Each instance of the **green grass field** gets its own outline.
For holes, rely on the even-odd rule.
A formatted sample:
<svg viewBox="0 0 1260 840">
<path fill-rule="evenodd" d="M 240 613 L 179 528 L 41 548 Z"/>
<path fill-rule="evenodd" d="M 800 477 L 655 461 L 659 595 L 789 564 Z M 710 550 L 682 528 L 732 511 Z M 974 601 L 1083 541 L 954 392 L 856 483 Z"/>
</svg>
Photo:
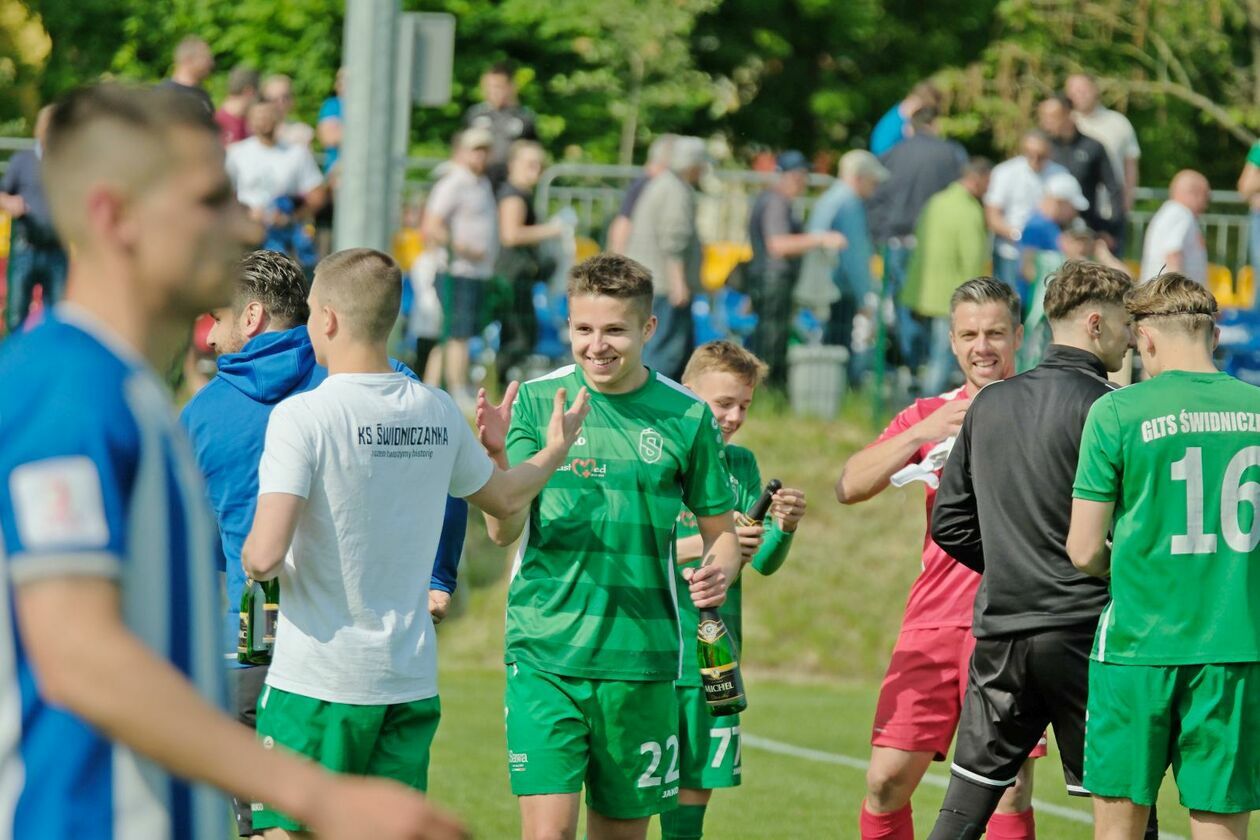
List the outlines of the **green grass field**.
<svg viewBox="0 0 1260 840">
<path fill-rule="evenodd" d="M 869 751 L 869 729 L 878 686 L 896 635 L 908 588 L 918 571 L 925 519 L 923 491 L 917 486 L 887 491 L 864 505 L 843 509 L 831 491 L 845 458 L 875 435 L 867 404 L 850 404 L 836 423 L 798 419 L 763 401 L 736 440 L 758 454 L 763 478 L 776 477 L 807 492 L 810 508 L 787 565 L 774 577 L 746 581 L 744 665 L 749 677 L 751 707 L 744 717 L 744 786 L 716 796 L 709 813 L 706 836 L 714 838 L 857 838 L 857 811 L 864 792 L 864 763 Z M 473 520 L 453 614 L 441 628 L 443 722 L 434 749 L 430 793 L 465 817 L 481 839 L 519 837 L 516 805 L 508 788 L 503 735 L 501 662 L 504 600 L 510 553 L 489 544 L 479 520 Z M 1037 819 L 1042 840 L 1092 838 L 1088 802 L 1066 796 L 1054 747 L 1038 768 L 1036 798 L 1047 805 Z M 941 801 L 947 768 L 938 764 L 915 797 L 917 834 L 926 837 Z M 1161 799 L 1164 831 L 1188 838 L 1188 823 L 1170 780 Z"/>
</svg>

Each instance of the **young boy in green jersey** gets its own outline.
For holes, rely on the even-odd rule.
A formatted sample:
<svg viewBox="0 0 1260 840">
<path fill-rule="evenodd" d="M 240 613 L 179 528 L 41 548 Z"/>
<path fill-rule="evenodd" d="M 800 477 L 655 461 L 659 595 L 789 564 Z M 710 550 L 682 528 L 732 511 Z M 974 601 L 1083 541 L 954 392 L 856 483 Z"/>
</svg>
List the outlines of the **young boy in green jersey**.
<svg viewBox="0 0 1260 840">
<path fill-rule="evenodd" d="M 1086 573 L 1111 577 L 1111 601 L 1100 619 L 1090 664 L 1084 785 L 1095 797 L 1096 839 L 1139 838 L 1170 762 L 1196 840 L 1246 837 L 1249 812 L 1260 807 L 1260 580 L 1260 511 L 1257 506 L 1260 471 L 1260 390 L 1217 370 L 1214 363 L 1216 301 L 1206 289 L 1179 273 L 1166 273 L 1129 292 L 1125 298 L 1142 363 L 1153 378 L 1105 395 L 1092 406 L 1082 440 L 1067 547 L 1073 564 Z"/>
<path fill-rule="evenodd" d="M 699 611 L 684 601 L 680 603 L 681 628 L 684 641 L 682 677 L 676 682 L 675 692 L 679 702 L 680 778 L 679 808 L 661 815 L 662 840 L 701 840 L 705 810 L 714 789 L 739 786 L 741 778 L 739 716 L 715 718 L 707 707 L 697 666 L 695 627 L 699 625 Z M 713 341 L 696 349 L 682 374 L 684 385 L 706 402 L 718 422 L 726 448 L 726 455 L 738 511 L 746 512 L 762 493 L 762 479 L 754 454 L 729 442 L 744 423 L 755 392 L 768 367 L 751 352 L 730 341 Z M 766 523 L 738 526 L 742 561 L 764 575 L 774 574 L 786 559 L 795 532 L 807 506 L 804 492 L 784 487 L 775 494 Z M 679 517 L 675 552 L 679 575 L 698 566 L 703 548 L 693 513 L 684 509 Z M 739 646 L 741 618 L 741 587 L 738 578 L 728 591 L 721 613 L 725 625 Z"/>
<path fill-rule="evenodd" d="M 523 534 L 508 593 L 505 648 L 508 763 L 513 792 L 519 797 L 525 839 L 576 837 L 579 793 L 586 786 L 588 840 L 643 840 L 651 816 L 673 808 L 678 798 L 680 749 L 674 681 L 680 677 L 680 636 L 672 541 L 676 518 L 683 504 L 696 514 L 704 562 L 684 575 L 691 601 L 699 608 L 720 606 L 742 563 L 732 515 L 734 503 L 721 430 L 706 404 L 686 389 L 642 364 L 642 350 L 655 331 L 650 273 L 636 262 L 617 255 L 598 255 L 572 268 L 568 286 L 572 353 L 576 363 L 518 387 L 513 382 L 499 407 L 478 398 L 477 429 L 489 455 L 503 466 L 529 457 L 542 445 L 547 412 L 557 389 L 589 388 L 591 409 L 568 459 L 524 515 L 486 519 L 491 538 L 505 546 Z"/>
</svg>

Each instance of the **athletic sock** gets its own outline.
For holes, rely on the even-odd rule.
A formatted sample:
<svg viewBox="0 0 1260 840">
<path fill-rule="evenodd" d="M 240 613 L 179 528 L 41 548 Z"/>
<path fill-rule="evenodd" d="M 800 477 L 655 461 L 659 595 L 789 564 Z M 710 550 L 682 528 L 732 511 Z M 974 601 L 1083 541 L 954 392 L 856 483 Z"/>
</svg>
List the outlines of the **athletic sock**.
<svg viewBox="0 0 1260 840">
<path fill-rule="evenodd" d="M 955 775 L 951 779 L 935 825 L 928 840 L 979 840 L 1004 791 L 975 783 Z"/>
<path fill-rule="evenodd" d="M 673 810 L 665 812 L 660 815 L 660 821 L 662 833 L 662 840 L 702 840 L 703 827 L 706 805 L 681 805 Z"/>
<path fill-rule="evenodd" d="M 893 812 L 878 814 L 871 812 L 863 800 L 860 812 L 860 833 L 862 840 L 914 840 L 914 830 L 911 805 L 907 803 L 904 807 Z"/>
<path fill-rule="evenodd" d="M 991 816 L 988 824 L 986 837 L 990 840 L 1035 840 L 1036 834 L 1033 808 L 1025 811 L 1011 814 L 995 813 Z"/>
</svg>

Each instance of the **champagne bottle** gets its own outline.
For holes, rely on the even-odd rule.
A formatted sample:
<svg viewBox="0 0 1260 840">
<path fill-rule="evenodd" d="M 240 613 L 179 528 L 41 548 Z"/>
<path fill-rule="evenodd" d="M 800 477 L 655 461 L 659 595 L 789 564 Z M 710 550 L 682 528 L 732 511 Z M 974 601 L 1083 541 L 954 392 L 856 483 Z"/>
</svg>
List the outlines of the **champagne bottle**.
<svg viewBox="0 0 1260 840">
<path fill-rule="evenodd" d="M 705 698 L 711 713 L 715 716 L 735 715 L 748 708 L 735 644 L 716 609 L 701 609 L 698 631 L 698 661 Z M 779 480 L 773 478 L 766 486 L 758 500 L 746 514 L 736 514 L 740 525 L 758 524 L 766 517 L 774 494 L 783 486 Z"/>
<path fill-rule="evenodd" d="M 239 662 L 252 665 L 267 665 L 270 661 L 275 639 L 279 602 L 279 580 L 257 581 L 247 578 L 241 601 L 240 610 L 237 658 Z"/>
</svg>

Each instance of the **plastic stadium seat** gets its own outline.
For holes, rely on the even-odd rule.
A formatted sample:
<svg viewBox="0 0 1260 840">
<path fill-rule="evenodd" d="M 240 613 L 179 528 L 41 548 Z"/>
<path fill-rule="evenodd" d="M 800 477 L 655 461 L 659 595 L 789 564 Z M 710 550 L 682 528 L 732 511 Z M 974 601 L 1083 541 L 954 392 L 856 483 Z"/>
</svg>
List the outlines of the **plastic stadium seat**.
<svg viewBox="0 0 1260 840">
<path fill-rule="evenodd" d="M 575 263 L 579 263 L 602 252 L 598 243 L 588 237 L 576 237 L 575 244 Z"/>
<path fill-rule="evenodd" d="M 1131 277 L 1140 282 L 1141 281 L 1149 278 L 1140 278 L 1141 266 L 1139 261 L 1130 259 L 1128 260 L 1124 260 L 1124 264 L 1128 270 Z"/>
<path fill-rule="evenodd" d="M 1251 265 L 1246 265 L 1240 268 L 1235 280 L 1235 295 L 1236 305 L 1241 308 L 1250 309 L 1255 305 L 1255 282 L 1254 270 Z"/>
<path fill-rule="evenodd" d="M 722 288 L 735 266 L 752 258 L 752 250 L 750 244 L 720 241 L 704 245 L 701 272 L 701 282 L 704 289 L 712 291 Z"/>
</svg>

